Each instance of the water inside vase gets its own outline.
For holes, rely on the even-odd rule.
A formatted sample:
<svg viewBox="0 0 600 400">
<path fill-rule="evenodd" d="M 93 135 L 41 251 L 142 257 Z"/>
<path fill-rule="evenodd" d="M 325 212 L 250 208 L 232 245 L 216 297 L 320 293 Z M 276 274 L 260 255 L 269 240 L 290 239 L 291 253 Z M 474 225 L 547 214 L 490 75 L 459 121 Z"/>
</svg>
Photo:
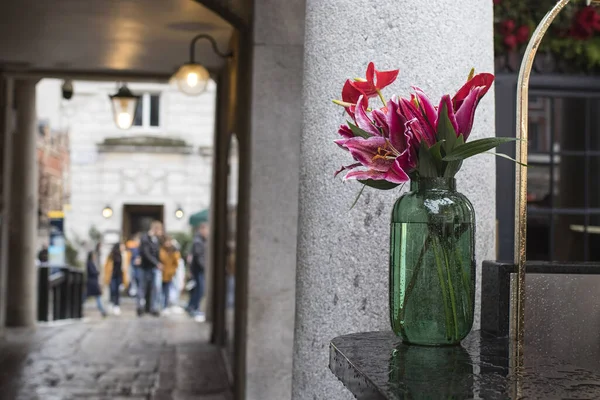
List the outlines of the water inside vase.
<svg viewBox="0 0 600 400">
<path fill-rule="evenodd" d="M 391 223 L 390 276 L 390 316 L 393 330 L 406 341 L 412 343 L 436 345 L 457 343 L 469 333 L 473 321 L 475 269 L 473 231 L 474 227 L 472 223 L 442 221 L 438 223 Z"/>
</svg>

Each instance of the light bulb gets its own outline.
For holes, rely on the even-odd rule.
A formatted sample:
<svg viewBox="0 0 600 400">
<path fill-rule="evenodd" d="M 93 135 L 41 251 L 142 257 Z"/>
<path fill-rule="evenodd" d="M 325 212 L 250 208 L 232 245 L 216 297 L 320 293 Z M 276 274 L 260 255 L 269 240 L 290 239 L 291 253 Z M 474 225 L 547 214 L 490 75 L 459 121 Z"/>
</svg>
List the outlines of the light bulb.
<svg viewBox="0 0 600 400">
<path fill-rule="evenodd" d="M 131 117 L 129 113 L 125 112 L 120 112 L 118 116 L 118 124 L 119 128 L 123 129 L 127 129 L 130 127 L 131 123 Z"/>
<path fill-rule="evenodd" d="M 198 84 L 199 78 L 198 74 L 195 72 L 189 72 L 187 76 L 187 85 L 193 88 L 194 87 Z"/>
<path fill-rule="evenodd" d="M 102 211 L 102 216 L 107 219 L 110 218 L 113 214 L 113 210 L 111 208 L 107 206 Z"/>
</svg>

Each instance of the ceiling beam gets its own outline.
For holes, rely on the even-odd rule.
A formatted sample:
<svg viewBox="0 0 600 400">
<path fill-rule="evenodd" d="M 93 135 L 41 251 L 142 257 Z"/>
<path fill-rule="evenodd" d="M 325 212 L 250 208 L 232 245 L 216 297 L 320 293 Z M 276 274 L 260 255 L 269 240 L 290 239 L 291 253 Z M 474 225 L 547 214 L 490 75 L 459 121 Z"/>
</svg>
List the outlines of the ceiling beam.
<svg viewBox="0 0 600 400">
<path fill-rule="evenodd" d="M 217 14 L 229 23 L 235 28 L 240 31 L 244 31 L 249 25 L 249 21 L 247 21 L 242 17 L 238 15 L 234 12 L 228 7 L 223 5 L 222 0 L 195 0 Z"/>
<path fill-rule="evenodd" d="M 0 73 L 5 76 L 9 77 L 27 79 L 42 79 L 47 78 L 96 81 L 112 81 L 135 82 L 152 82 L 163 83 L 168 82 L 171 76 L 170 74 L 140 72 L 111 70 L 105 71 L 76 71 L 54 70 L 18 70 L 2 69 Z"/>
</svg>

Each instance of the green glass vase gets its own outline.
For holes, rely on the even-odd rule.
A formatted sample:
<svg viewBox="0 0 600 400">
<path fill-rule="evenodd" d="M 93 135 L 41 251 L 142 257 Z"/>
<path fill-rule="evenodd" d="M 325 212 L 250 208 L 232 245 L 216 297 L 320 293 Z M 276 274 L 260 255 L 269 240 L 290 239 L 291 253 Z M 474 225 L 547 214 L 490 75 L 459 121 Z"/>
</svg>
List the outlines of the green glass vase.
<svg viewBox="0 0 600 400">
<path fill-rule="evenodd" d="M 390 265 L 390 317 L 393 330 L 405 343 L 436 346 L 458 344 L 470 331 L 474 318 L 475 263 L 474 250 L 475 219 L 473 206 L 467 198 L 456 190 L 456 183 L 454 178 L 423 178 L 411 183 L 411 191 L 400 197 L 394 205 L 391 222 Z"/>
</svg>

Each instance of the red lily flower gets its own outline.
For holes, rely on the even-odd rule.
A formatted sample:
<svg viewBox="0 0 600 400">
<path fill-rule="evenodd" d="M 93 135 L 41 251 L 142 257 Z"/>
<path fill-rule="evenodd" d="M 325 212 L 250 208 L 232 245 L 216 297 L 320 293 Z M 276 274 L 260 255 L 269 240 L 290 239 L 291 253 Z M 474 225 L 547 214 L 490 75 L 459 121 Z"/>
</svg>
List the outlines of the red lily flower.
<svg viewBox="0 0 600 400">
<path fill-rule="evenodd" d="M 357 80 L 350 83 L 353 87 L 363 93 L 366 97 L 370 98 L 379 95 L 381 90 L 395 81 L 399 72 L 399 70 L 380 71 L 376 70 L 373 62 L 370 62 L 366 72 L 366 80 Z"/>
<path fill-rule="evenodd" d="M 360 102 L 364 108 L 368 108 L 368 98 L 359 90 L 355 88 L 352 84 L 351 80 L 346 80 L 346 81 L 342 90 L 342 101 L 340 102 L 334 99 L 334 103 L 344 106 L 347 113 L 355 120 L 356 105 Z"/>
<path fill-rule="evenodd" d="M 494 80 L 494 75 L 489 73 L 481 73 L 476 75 L 471 79 L 466 82 L 457 92 L 453 98 L 452 102 L 455 111 L 458 111 L 465 99 L 475 87 L 484 87 L 484 90 L 481 91 L 478 100 L 485 95 L 491 86 Z"/>
</svg>

